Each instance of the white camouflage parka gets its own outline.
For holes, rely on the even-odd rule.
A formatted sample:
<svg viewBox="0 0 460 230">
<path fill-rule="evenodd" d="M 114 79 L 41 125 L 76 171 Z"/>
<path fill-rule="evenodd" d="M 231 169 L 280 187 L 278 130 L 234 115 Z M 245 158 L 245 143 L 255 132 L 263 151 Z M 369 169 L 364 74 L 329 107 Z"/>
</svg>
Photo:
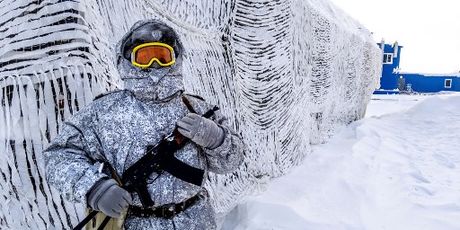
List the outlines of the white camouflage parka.
<svg viewBox="0 0 460 230">
<path fill-rule="evenodd" d="M 87 193 L 98 180 L 110 178 L 109 172 L 100 170 L 102 162 L 108 162 L 114 169 L 118 175 L 122 175 L 125 170 L 143 156 L 148 145 L 155 145 L 174 130 L 177 122 L 189 112 L 181 97 L 186 97 L 198 114 L 203 114 L 214 107 L 201 99 L 183 93 L 183 81 L 181 72 L 182 46 L 174 31 L 159 21 L 151 20 L 137 22 L 117 46 L 117 64 L 125 89 L 107 94 L 96 100 L 78 112 L 64 123 L 58 135 L 44 152 L 46 167 L 46 177 L 49 183 L 60 191 L 70 201 L 87 203 Z M 233 171 L 241 164 L 243 156 L 243 144 L 241 138 L 227 126 L 224 118 L 217 111 L 212 119 L 226 131 L 223 143 L 215 149 L 205 149 L 191 142 L 175 153 L 176 158 L 191 166 L 205 170 L 205 179 L 208 171 L 216 173 L 227 173 Z M 146 33 L 151 33 L 155 36 L 166 34 L 176 37 L 175 42 L 176 63 L 171 67 L 143 70 L 132 66 L 130 61 L 124 57 L 124 43 L 128 40 L 135 41 L 137 36 L 141 37 Z M 171 219 L 152 217 L 145 218 L 128 216 L 125 222 L 125 229 L 215 229 L 215 214 L 206 197 Z M 181 202 L 201 192 L 206 193 L 203 187 L 188 183 L 177 178 L 166 172 L 159 175 L 154 172 L 149 176 L 148 190 L 155 205 L 160 205 Z M 138 194 L 132 193 L 134 205 L 141 206 Z M 159 25 L 157 31 L 148 31 L 152 27 L 143 28 L 149 23 L 154 26 Z"/>
</svg>

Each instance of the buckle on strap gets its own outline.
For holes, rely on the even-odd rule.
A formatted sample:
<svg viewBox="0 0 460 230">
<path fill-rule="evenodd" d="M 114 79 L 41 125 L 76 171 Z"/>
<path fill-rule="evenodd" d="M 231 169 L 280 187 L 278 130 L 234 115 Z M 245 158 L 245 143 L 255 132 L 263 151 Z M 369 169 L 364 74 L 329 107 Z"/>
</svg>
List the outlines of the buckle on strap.
<svg viewBox="0 0 460 230">
<path fill-rule="evenodd" d="M 168 219 L 169 219 L 173 218 L 176 214 L 176 204 L 172 203 L 173 204 L 166 204 L 160 207 L 159 208 L 161 212 L 162 217 Z"/>
</svg>

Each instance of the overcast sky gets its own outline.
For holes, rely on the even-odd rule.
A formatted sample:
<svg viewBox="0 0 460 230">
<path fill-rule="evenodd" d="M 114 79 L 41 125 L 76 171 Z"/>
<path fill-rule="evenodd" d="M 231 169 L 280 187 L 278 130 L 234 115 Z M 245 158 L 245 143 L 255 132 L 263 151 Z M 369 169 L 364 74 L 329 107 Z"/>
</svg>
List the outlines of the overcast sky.
<svg viewBox="0 0 460 230">
<path fill-rule="evenodd" d="M 400 67 L 404 71 L 428 73 L 451 73 L 460 71 L 460 0 L 350 0 L 330 0 L 336 5 L 363 24 L 367 29 L 374 33 L 374 39 L 379 43 L 383 37 L 387 43 L 396 41 L 405 47 L 402 50 Z"/>
</svg>

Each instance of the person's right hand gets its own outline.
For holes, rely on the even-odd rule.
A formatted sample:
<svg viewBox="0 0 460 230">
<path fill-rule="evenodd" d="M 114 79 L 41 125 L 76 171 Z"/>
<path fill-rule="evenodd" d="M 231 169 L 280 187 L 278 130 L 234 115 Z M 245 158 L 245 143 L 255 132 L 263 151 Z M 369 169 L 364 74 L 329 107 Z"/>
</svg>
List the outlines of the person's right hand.
<svg viewBox="0 0 460 230">
<path fill-rule="evenodd" d="M 128 208 L 132 203 L 132 199 L 131 195 L 127 191 L 120 187 L 114 179 L 109 179 L 107 180 L 103 180 L 98 182 L 93 186 L 88 194 L 88 205 L 95 210 L 101 211 L 108 216 L 115 218 L 119 218 L 122 212 Z"/>
</svg>

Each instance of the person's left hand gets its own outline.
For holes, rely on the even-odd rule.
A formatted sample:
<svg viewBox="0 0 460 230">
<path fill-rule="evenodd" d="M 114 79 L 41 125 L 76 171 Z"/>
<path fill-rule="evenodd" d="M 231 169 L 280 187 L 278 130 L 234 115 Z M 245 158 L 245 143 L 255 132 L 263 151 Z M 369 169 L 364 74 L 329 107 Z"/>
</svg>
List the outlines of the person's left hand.
<svg viewBox="0 0 460 230">
<path fill-rule="evenodd" d="M 177 123 L 179 133 L 180 132 L 184 136 L 190 139 L 197 144 L 203 147 L 207 148 L 212 149 L 216 148 L 221 145 L 224 139 L 224 130 L 220 127 L 213 121 L 194 113 L 189 113 Z"/>
</svg>

